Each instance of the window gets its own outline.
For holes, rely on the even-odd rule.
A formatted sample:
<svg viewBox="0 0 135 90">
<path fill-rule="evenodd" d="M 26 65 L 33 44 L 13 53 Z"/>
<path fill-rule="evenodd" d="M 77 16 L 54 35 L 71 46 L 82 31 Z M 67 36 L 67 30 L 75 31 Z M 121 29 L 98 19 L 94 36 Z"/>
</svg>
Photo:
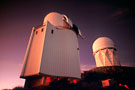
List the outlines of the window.
<svg viewBox="0 0 135 90">
<path fill-rule="evenodd" d="M 38 34 L 38 31 L 36 31 L 36 34 Z"/>
<path fill-rule="evenodd" d="M 68 22 L 68 19 L 66 15 L 63 15 L 63 19 L 67 22 Z"/>
<path fill-rule="evenodd" d="M 45 30 L 42 28 L 41 32 L 43 32 Z"/>
<path fill-rule="evenodd" d="M 64 20 L 67 21 L 66 17 L 64 15 Z"/>
<path fill-rule="evenodd" d="M 54 32 L 54 30 L 51 30 L 52 35 Z"/>
</svg>

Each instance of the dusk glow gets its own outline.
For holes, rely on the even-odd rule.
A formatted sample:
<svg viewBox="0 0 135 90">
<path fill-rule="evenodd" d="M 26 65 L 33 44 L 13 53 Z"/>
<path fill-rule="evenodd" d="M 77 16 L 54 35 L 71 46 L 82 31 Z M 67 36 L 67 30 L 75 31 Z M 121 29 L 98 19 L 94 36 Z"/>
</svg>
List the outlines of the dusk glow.
<svg viewBox="0 0 135 90">
<path fill-rule="evenodd" d="M 133 3 L 129 0 L 115 0 L 107 1 L 103 0 L 103 1 L 98 0 L 94 1 L 90 0 L 84 1 L 86 0 L 68 0 L 53 1 L 47 0 L 49 1 L 41 0 L 2 0 L 0 3 L 0 29 L 1 33 L 0 38 L 0 89 L 11 89 L 17 86 L 24 86 L 24 82 L 25 80 L 20 78 L 20 75 L 23 62 L 26 49 L 30 35 L 33 26 L 35 27 L 39 26 L 43 24 L 44 17 L 50 12 L 57 12 L 62 13 L 66 15 L 70 18 L 71 18 L 72 22 L 76 24 L 81 31 L 85 39 L 84 40 L 79 37 L 80 57 L 81 72 L 82 71 L 86 71 L 92 68 L 96 67 L 95 59 L 94 58 L 92 49 L 92 45 L 95 40 L 99 37 L 110 37 L 115 43 L 115 45 L 117 49 L 117 55 L 120 62 L 122 66 L 126 66 L 133 67 L 135 66 L 135 36 L 134 17 L 133 13 L 134 13 Z M 125 86 L 128 90 L 128 85 L 124 85 Z M 78 81 L 74 81 L 75 84 Z M 46 79 L 49 80 L 49 78 Z"/>
</svg>

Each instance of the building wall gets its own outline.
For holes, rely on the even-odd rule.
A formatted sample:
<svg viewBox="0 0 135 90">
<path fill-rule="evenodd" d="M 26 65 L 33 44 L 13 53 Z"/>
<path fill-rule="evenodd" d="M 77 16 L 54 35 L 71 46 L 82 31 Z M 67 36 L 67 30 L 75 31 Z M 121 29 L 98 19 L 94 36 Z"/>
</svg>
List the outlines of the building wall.
<svg viewBox="0 0 135 90">
<path fill-rule="evenodd" d="M 96 66 L 98 67 L 107 66 L 120 66 L 120 64 L 117 57 L 116 53 L 114 49 L 102 49 L 104 50 L 99 50 L 99 51 L 95 53 Z"/>
<path fill-rule="evenodd" d="M 43 26 L 34 30 L 33 31 L 33 35 L 31 35 L 31 41 L 29 41 L 30 45 L 28 45 L 25 57 L 24 59 L 25 61 L 24 65 L 25 65 L 22 71 L 23 73 L 20 75 L 23 77 L 34 75 L 39 74 L 40 67 L 42 54 L 43 47 L 44 41 L 46 30 L 46 26 Z"/>
<path fill-rule="evenodd" d="M 48 23 L 47 25 L 47 29 L 45 39 L 43 53 L 41 64 L 40 71 L 40 73 L 43 73 L 48 75 L 57 76 L 69 77 L 80 78 L 81 76 L 80 65 L 79 50 L 78 43 L 78 39 L 76 33 L 74 31 L 67 29 L 58 29 L 54 28 L 51 24 Z"/>
</svg>

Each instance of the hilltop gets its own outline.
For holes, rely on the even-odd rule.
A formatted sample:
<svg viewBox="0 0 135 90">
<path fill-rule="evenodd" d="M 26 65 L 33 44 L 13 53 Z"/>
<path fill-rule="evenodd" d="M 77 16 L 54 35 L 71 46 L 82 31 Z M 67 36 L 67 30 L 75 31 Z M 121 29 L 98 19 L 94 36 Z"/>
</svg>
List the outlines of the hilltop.
<svg viewBox="0 0 135 90">
<path fill-rule="evenodd" d="M 50 83 L 50 85 L 45 87 L 45 86 L 38 87 L 34 88 L 27 88 L 27 89 L 25 88 L 17 87 L 12 90 L 131 90 L 135 89 L 135 82 L 134 84 L 135 78 L 135 67 L 130 67 L 114 66 L 109 66 L 105 67 L 98 67 L 91 69 L 88 71 L 83 72 L 82 75 L 81 81 L 80 79 L 76 84 L 72 83 L 71 83 L 66 79 L 68 78 L 64 78 L 58 81 L 59 80 L 56 80 Z"/>
</svg>

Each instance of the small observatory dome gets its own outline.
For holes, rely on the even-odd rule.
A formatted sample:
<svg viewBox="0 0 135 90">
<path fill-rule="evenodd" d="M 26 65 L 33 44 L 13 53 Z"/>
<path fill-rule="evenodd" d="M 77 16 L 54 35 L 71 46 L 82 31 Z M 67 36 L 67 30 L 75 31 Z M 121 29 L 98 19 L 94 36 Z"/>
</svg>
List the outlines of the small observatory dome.
<svg viewBox="0 0 135 90">
<path fill-rule="evenodd" d="M 97 52 L 99 50 L 106 48 L 115 48 L 116 49 L 114 45 L 114 43 L 110 38 L 106 37 L 100 37 L 94 41 L 92 48 L 93 48 L 93 52 Z"/>
<path fill-rule="evenodd" d="M 93 46 L 93 54 L 95 58 L 96 64 L 97 67 L 112 66 L 120 66 L 120 62 L 119 61 L 116 53 L 116 49 L 114 43 L 110 38 L 106 37 L 100 37 L 94 41 Z"/>
<path fill-rule="evenodd" d="M 66 27 L 64 28 L 68 27 L 72 27 L 72 21 L 70 19 L 69 20 L 67 16 L 56 12 L 53 12 L 49 13 L 49 14 L 45 16 L 43 24 L 44 26 L 47 22 L 48 21 L 53 25 L 56 27 Z"/>
</svg>

